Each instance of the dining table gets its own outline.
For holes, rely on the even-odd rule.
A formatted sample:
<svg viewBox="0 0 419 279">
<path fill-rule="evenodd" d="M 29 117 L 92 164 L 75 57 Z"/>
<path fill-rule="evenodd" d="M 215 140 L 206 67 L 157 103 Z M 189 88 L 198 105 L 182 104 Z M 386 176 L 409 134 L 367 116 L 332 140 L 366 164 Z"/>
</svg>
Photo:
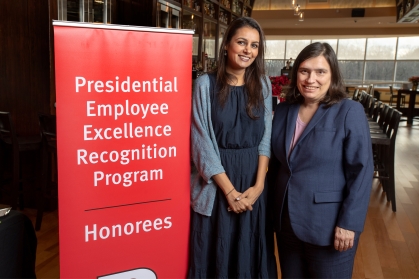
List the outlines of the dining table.
<svg viewBox="0 0 419 279">
<path fill-rule="evenodd" d="M 402 94 L 410 95 L 409 96 L 409 102 L 408 104 L 406 116 L 407 116 L 407 123 L 409 124 L 413 124 L 413 119 L 415 116 L 415 111 L 416 95 L 417 93 L 418 95 L 419 91 L 415 90 L 407 89 L 399 89 L 397 95 L 397 102 L 396 109 L 399 111 L 401 111 L 400 106 L 400 102 Z"/>
</svg>

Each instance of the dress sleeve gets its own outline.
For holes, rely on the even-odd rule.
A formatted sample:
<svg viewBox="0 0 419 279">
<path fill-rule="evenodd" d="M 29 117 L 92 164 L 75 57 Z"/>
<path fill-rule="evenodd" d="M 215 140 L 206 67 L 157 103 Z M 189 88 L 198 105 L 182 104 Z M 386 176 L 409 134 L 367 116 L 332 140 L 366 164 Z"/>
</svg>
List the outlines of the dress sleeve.
<svg viewBox="0 0 419 279">
<path fill-rule="evenodd" d="M 211 118 L 211 112 L 209 86 L 210 81 L 208 75 L 204 75 L 197 79 L 194 86 L 193 93 L 192 111 L 191 132 L 192 156 L 195 166 L 202 177 L 207 183 L 211 183 L 211 177 L 214 175 L 225 172 L 220 160 L 218 148 L 216 145 L 214 132 L 212 127 Z"/>
<path fill-rule="evenodd" d="M 263 136 L 258 148 L 259 155 L 264 155 L 270 158 L 271 142 L 272 120 L 272 99 L 271 94 L 272 90 L 271 83 L 269 82 L 267 77 L 265 77 L 265 80 L 262 80 L 263 89 L 264 107 L 264 122 L 265 128 Z"/>
<path fill-rule="evenodd" d="M 345 120 L 345 139 L 343 143 L 343 166 L 346 182 L 346 187 L 345 198 L 342 205 L 338 219 L 337 226 L 354 231 L 362 232 L 366 217 L 371 189 L 374 169 L 373 164 L 372 146 L 371 141 L 369 127 L 363 108 L 359 103 L 355 103 L 348 111 Z"/>
</svg>

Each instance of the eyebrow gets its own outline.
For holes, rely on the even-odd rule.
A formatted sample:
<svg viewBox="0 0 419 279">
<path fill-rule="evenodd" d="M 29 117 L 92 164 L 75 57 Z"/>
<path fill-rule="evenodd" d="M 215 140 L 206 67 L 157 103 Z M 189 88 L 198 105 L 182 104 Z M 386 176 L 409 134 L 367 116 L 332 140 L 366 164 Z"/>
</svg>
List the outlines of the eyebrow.
<svg viewBox="0 0 419 279">
<path fill-rule="evenodd" d="M 246 38 L 240 37 L 236 39 L 239 40 L 243 40 L 248 41 Z M 258 43 L 259 45 L 259 41 L 254 41 L 251 43 Z"/>
<path fill-rule="evenodd" d="M 318 69 L 314 69 L 312 70 L 317 71 L 322 70 L 327 72 L 328 70 L 324 68 L 316 68 Z M 311 70 L 313 69 L 302 67 L 300 67 L 299 70 Z"/>
</svg>

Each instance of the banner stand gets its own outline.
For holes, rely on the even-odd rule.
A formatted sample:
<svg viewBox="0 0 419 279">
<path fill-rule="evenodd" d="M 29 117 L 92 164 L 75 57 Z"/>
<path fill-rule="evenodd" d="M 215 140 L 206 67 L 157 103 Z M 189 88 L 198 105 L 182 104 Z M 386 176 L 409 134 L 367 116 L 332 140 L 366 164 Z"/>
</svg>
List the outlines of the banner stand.
<svg viewBox="0 0 419 279">
<path fill-rule="evenodd" d="M 66 22 L 54 21 L 54 36 L 56 87 L 59 213 L 60 278 L 185 278 L 187 270 L 190 209 L 189 202 L 190 158 L 190 137 L 192 41 L 193 30 L 187 30 Z"/>
</svg>

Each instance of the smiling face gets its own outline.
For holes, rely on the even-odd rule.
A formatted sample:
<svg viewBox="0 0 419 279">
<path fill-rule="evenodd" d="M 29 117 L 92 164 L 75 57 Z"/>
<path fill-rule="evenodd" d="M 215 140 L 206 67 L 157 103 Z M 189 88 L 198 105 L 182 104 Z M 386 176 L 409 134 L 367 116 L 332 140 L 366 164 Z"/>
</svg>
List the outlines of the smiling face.
<svg viewBox="0 0 419 279">
<path fill-rule="evenodd" d="M 329 64 L 323 55 L 321 55 L 316 57 L 310 58 L 302 62 L 299 67 L 297 73 L 297 86 L 301 94 L 304 98 L 304 103 L 318 103 L 323 99 L 327 92 L 330 86 L 332 76 L 330 66 Z"/>
<path fill-rule="evenodd" d="M 227 50 L 228 59 L 226 67 L 227 72 L 233 73 L 243 71 L 249 66 L 253 63 L 258 54 L 260 37 L 259 38 L 259 33 L 256 29 L 246 26 L 236 30 L 238 31 L 236 33 L 231 39 L 231 40 L 225 48 L 226 52 Z"/>
</svg>

